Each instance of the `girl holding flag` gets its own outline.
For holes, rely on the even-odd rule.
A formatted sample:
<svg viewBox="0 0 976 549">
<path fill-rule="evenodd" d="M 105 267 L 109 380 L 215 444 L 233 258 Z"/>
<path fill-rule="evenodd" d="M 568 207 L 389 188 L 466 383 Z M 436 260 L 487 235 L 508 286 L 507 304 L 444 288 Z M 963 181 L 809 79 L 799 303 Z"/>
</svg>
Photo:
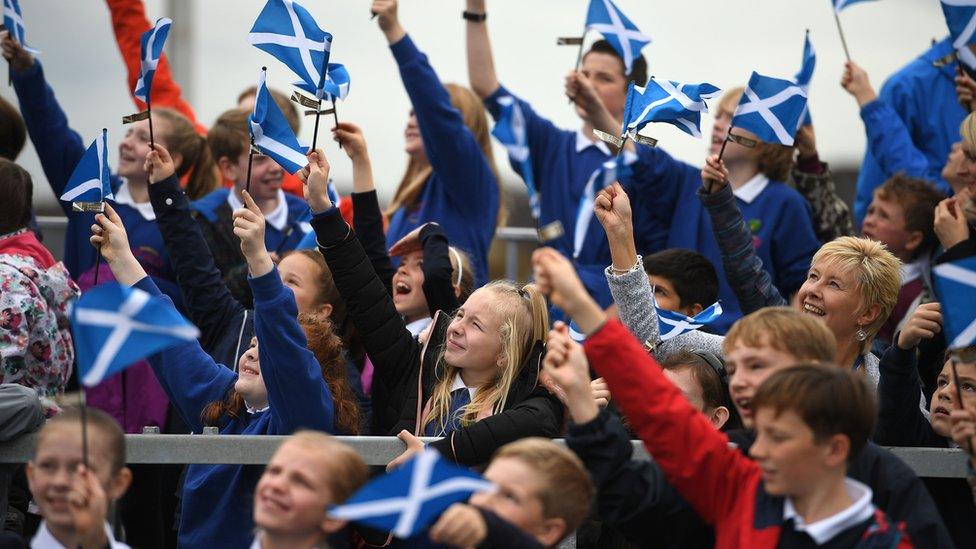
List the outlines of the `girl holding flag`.
<svg viewBox="0 0 976 549">
<path fill-rule="evenodd" d="M 420 52 L 401 25 L 397 16 L 397 0 L 374 0 L 372 7 L 400 70 L 402 81 L 413 106 L 405 131 L 405 149 L 410 158 L 407 169 L 386 212 L 390 219 L 387 235 L 387 246 L 391 246 L 420 225 L 430 221 L 437 221 L 455 244 L 469 254 L 474 264 L 477 286 L 488 281 L 488 251 L 498 222 L 505 220 L 501 186 L 493 159 L 487 118 L 475 95 L 468 89 L 455 84 L 442 84 L 424 54 Z"/>
<path fill-rule="evenodd" d="M 334 432 L 336 425 L 334 394 L 349 394 L 342 373 L 344 368 L 340 339 L 328 331 L 328 320 L 313 319 L 301 326 L 294 294 L 284 286 L 264 244 L 264 219 L 253 200 L 245 193 L 246 207 L 235 211 L 235 229 L 248 262 L 255 301 L 255 336 L 239 361 L 239 374 L 215 362 L 195 341 L 155 354 L 149 360 L 180 415 L 193 432 L 202 432 L 204 425 L 218 426 L 222 434 L 290 434 L 299 429 L 307 428 Z M 261 474 L 260 468 L 238 465 L 191 465 L 187 470 L 183 491 L 179 544 L 188 547 L 220 546 L 245 547 L 251 542 L 253 522 L 250 500 Z M 160 296 L 160 291 L 131 253 L 124 225 L 110 205 L 104 214 L 99 214 L 92 228 L 91 244 L 100 248 L 118 281 Z M 153 165 L 165 176 L 173 174 L 169 158 L 156 158 Z M 313 353 L 309 348 L 318 337 L 322 342 Z"/>
</svg>

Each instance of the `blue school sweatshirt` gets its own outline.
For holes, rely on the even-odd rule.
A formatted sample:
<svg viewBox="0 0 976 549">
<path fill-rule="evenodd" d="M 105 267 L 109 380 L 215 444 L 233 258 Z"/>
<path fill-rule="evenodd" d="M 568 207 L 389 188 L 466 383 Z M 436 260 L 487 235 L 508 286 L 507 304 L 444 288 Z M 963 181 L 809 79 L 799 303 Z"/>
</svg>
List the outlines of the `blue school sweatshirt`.
<svg viewBox="0 0 976 549">
<path fill-rule="evenodd" d="M 959 127 L 967 113 L 958 102 L 954 82 L 956 62 L 937 67 L 932 63 L 953 52 L 950 38 L 945 38 L 891 76 L 881 88 L 878 98 L 891 108 L 908 130 L 912 144 L 924 155 L 928 165 L 927 178 L 933 181 L 939 189 L 949 194 L 951 190 L 947 182 L 939 174 L 953 143 L 959 141 Z M 871 145 L 871 133 L 868 134 L 868 144 L 858 177 L 854 211 L 857 227 L 861 224 L 871 201 L 874 189 L 882 184 L 891 175 L 884 170 Z M 869 121 L 865 119 L 866 127 Z"/>
<path fill-rule="evenodd" d="M 590 141 L 581 132 L 558 128 L 549 120 L 539 115 L 528 102 L 518 97 L 502 85 L 482 102 L 496 121 L 502 112 L 498 99 L 509 96 L 518 102 L 524 116 L 527 140 L 535 186 L 539 196 L 540 210 L 539 227 L 558 220 L 564 228 L 564 235 L 547 243 L 568 258 L 573 258 L 575 233 L 581 197 L 590 178 L 605 162 L 613 157 L 606 145 L 599 141 Z M 602 307 L 607 307 L 613 302 L 603 271 L 611 261 L 609 246 L 605 232 L 595 215 L 590 218 L 579 254 L 574 260 L 577 271 L 589 292 Z M 635 216 L 635 237 L 638 253 L 647 254 L 663 249 L 667 235 L 667 228 L 656 217 Z M 674 187 L 645 185 L 635 188 L 632 179 L 628 178 L 621 182 L 631 199 L 636 191 L 664 195 L 664 200 L 674 200 L 675 194 Z M 521 163 L 508 158 L 512 167 L 521 177 L 522 173 Z"/>
<path fill-rule="evenodd" d="M 61 197 L 73 171 L 88 147 L 79 134 L 70 128 L 66 115 L 59 105 L 52 89 L 46 82 L 41 63 L 35 59 L 33 66 L 21 72 L 11 71 L 12 80 L 28 132 L 36 150 L 46 177 L 55 195 Z M 113 191 L 117 199 L 108 201 L 117 212 L 125 226 L 130 244 L 135 256 L 160 288 L 179 306 L 183 305 L 162 237 L 156 225 L 149 202 L 139 206 L 118 201 L 129 194 L 124 188 L 124 181 L 112 173 L 111 178 Z M 70 204 L 58 200 L 59 204 L 67 217 L 68 223 L 65 235 L 64 262 L 75 281 L 93 269 L 96 259 L 96 251 L 89 241 L 94 217 L 94 213 L 74 212 Z"/>
<path fill-rule="evenodd" d="M 436 221 L 441 225 L 454 246 L 467 252 L 472 260 L 477 287 L 488 282 L 488 252 L 495 233 L 499 204 L 498 182 L 476 139 L 464 123 L 461 113 L 452 106 L 449 95 L 423 53 L 418 50 L 408 34 L 390 48 L 398 65 L 403 83 L 416 115 L 426 155 L 433 169 L 414 208 L 401 207 L 391 217 L 387 233 L 387 247 L 391 246 L 415 228 L 429 221 Z"/>
<path fill-rule="evenodd" d="M 279 199 L 283 199 L 287 213 L 287 220 L 281 231 L 266 220 L 265 241 L 266 249 L 280 254 L 295 249 L 306 235 L 312 232 L 309 223 L 311 216 L 310 210 L 306 202 L 302 199 L 289 193 L 279 191 Z M 217 209 L 228 203 L 230 188 L 220 188 L 191 203 L 191 208 L 199 213 L 212 223 L 218 222 Z"/>
<path fill-rule="evenodd" d="M 254 413 L 246 412 L 239 418 L 227 418 L 220 430 L 221 434 L 250 435 L 288 435 L 301 428 L 332 432 L 334 407 L 332 397 L 314 354 L 308 349 L 305 335 L 297 321 L 298 310 L 292 292 L 282 284 L 276 268 L 264 276 L 249 279 L 255 302 L 254 330 L 259 342 L 259 356 L 261 373 L 268 392 L 268 407 Z M 253 536 L 253 493 L 263 470 L 262 466 L 193 464 L 187 468 L 182 492 L 179 543 L 180 547 L 247 547 Z M 194 434 L 202 432 L 201 413 L 209 403 L 223 400 L 233 388 L 237 375 L 232 369 L 216 363 L 195 341 L 154 354 L 149 360 L 157 377 L 183 420 Z M 155 295 L 160 293 L 150 279 L 144 278 L 134 286 Z"/>
<path fill-rule="evenodd" d="M 819 247 L 813 228 L 811 208 L 799 193 L 784 183 L 769 181 L 760 192 L 754 193 L 759 187 L 747 185 L 737 192 L 736 201 L 745 222 L 752 232 L 757 254 L 782 296 L 789 296 L 798 290 L 805 279 L 813 255 Z M 667 248 L 683 248 L 693 250 L 705 256 L 715 267 L 719 282 L 719 297 L 724 314 L 709 326 L 709 330 L 718 333 L 725 333 L 742 314 L 737 300 L 724 272 L 721 251 L 714 235 L 710 217 L 695 193 L 702 184 L 700 169 L 675 159 L 664 151 L 656 148 L 642 148 L 635 164 L 635 178 L 645 182 L 664 181 L 678 190 L 676 201 L 669 202 L 642 195 L 633 206 L 634 210 L 664 212 L 670 216 Z M 750 187 L 754 195 L 745 200 L 738 195 L 750 194 Z"/>
</svg>

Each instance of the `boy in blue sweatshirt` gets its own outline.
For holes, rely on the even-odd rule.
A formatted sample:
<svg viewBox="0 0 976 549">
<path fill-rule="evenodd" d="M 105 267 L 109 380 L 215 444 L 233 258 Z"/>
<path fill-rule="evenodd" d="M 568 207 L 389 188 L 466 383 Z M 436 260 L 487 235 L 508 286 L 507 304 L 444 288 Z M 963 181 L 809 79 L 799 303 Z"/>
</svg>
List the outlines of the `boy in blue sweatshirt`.
<svg viewBox="0 0 976 549">
<path fill-rule="evenodd" d="M 218 189 L 192 203 L 193 210 L 225 284 L 230 290 L 234 298 L 248 308 L 253 307 L 251 292 L 247 279 L 247 264 L 238 247 L 238 241 L 233 232 L 233 211 L 243 207 L 242 193 L 247 187 L 266 220 L 265 248 L 278 256 L 296 248 L 310 228 L 310 214 L 307 204 L 301 199 L 280 189 L 285 171 L 270 157 L 256 153 L 250 161 L 250 186 L 247 180 L 249 157 L 248 111 L 244 109 L 232 109 L 222 114 L 209 131 L 207 140 L 213 157 L 224 179 L 233 182 L 233 187 Z"/>
<path fill-rule="evenodd" d="M 157 354 L 148 360 L 181 417 L 193 432 L 199 433 L 205 425 L 217 425 L 223 434 L 289 434 L 300 428 L 333 431 L 334 410 L 333 399 L 314 354 L 308 349 L 305 335 L 296 320 L 298 313 L 293 294 L 283 286 L 270 255 L 264 247 L 265 221 L 253 200 L 245 193 L 246 208 L 235 212 L 235 230 L 241 239 L 241 248 L 247 258 L 255 304 L 254 337 L 238 364 L 239 374 L 215 362 L 195 341 Z M 258 466 L 197 464 L 188 467 L 183 491 L 179 544 L 188 547 L 246 547 L 252 539 L 252 497 L 262 469 Z M 154 295 L 161 293 L 129 251 L 124 227 L 114 210 L 109 206 L 104 214 L 96 216 L 98 227 L 93 229 L 92 244 L 100 247 L 107 262 L 120 283 L 137 287 Z"/>
</svg>

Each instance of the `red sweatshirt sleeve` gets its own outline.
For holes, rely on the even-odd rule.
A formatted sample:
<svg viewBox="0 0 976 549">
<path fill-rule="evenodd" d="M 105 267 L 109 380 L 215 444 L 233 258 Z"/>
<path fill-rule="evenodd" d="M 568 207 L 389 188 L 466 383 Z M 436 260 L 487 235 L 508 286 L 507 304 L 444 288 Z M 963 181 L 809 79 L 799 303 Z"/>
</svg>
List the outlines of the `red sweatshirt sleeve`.
<svg viewBox="0 0 976 549">
<path fill-rule="evenodd" d="M 743 505 L 752 507 L 760 472 L 757 465 L 728 444 L 727 437 L 715 429 L 704 416 L 690 405 L 679 390 L 666 378 L 658 364 L 618 320 L 609 320 L 601 329 L 587 338 L 584 348 L 590 364 L 607 382 L 616 403 L 670 482 L 706 522 L 715 525 L 743 511 Z"/>
<path fill-rule="evenodd" d="M 141 35 L 152 27 L 146 16 L 144 6 L 141 0 L 105 0 L 110 10 L 113 29 L 127 72 L 128 89 L 131 95 L 141 73 Z M 182 98 L 181 89 L 173 79 L 167 57 L 162 55 L 153 79 L 152 92 L 153 105 L 172 108 L 185 116 L 192 122 L 201 135 L 206 135 L 207 129 L 197 122 L 193 108 Z M 147 107 L 145 103 L 133 96 L 133 100 L 138 109 L 143 110 Z"/>
</svg>

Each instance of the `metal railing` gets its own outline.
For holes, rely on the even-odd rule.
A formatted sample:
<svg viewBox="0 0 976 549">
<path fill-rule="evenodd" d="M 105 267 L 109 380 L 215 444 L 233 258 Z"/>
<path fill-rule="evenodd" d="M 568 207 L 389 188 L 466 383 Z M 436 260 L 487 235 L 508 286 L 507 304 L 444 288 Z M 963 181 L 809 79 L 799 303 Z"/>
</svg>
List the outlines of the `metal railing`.
<svg viewBox="0 0 976 549">
<path fill-rule="evenodd" d="M 288 437 L 282 436 L 240 435 L 180 435 L 136 434 L 126 436 L 127 462 L 134 464 L 238 464 L 265 465 L 276 449 Z M 967 474 L 966 454 L 958 449 L 930 448 L 889 448 L 892 452 L 906 463 L 921 477 L 952 478 L 965 478 Z M 347 444 L 357 451 L 368 465 L 385 465 L 403 452 L 406 444 L 394 437 L 362 436 L 338 436 L 337 439 Z M 0 444 L 0 463 L 24 463 L 32 457 L 37 435 L 33 434 Z M 633 441 L 636 459 L 650 459 L 641 441 Z M 564 444 L 563 440 L 557 438 L 556 443 Z"/>
</svg>

